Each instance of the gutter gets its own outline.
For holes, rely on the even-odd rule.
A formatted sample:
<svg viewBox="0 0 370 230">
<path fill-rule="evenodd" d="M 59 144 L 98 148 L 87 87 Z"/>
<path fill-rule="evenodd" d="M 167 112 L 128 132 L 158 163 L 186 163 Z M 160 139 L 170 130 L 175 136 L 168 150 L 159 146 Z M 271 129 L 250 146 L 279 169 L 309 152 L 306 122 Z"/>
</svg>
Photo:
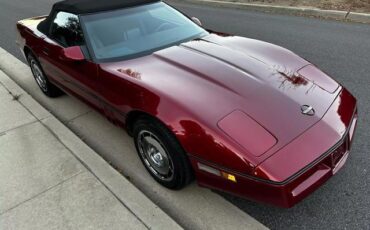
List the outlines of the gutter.
<svg viewBox="0 0 370 230">
<path fill-rule="evenodd" d="M 227 7 L 237 9 L 250 10 L 264 12 L 268 12 L 280 14 L 284 14 L 302 16 L 315 17 L 327 19 L 331 19 L 343 21 L 357 22 L 362 23 L 366 23 L 370 24 L 370 13 L 360 13 L 343 11 L 333 10 L 324 10 L 316 8 L 301 7 L 279 6 L 268 5 L 247 3 L 237 2 L 231 2 L 219 0 L 166 0 L 166 2 L 173 3 L 182 3 L 186 2 L 204 5 L 208 5 L 222 7 Z"/>
</svg>

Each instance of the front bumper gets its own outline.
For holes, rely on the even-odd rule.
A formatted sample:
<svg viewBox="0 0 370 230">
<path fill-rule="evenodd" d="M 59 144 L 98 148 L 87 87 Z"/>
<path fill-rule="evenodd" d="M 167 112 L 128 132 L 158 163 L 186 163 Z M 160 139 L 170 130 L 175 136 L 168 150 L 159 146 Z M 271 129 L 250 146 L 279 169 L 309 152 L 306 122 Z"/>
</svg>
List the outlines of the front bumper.
<svg viewBox="0 0 370 230">
<path fill-rule="evenodd" d="M 293 206 L 313 192 L 341 169 L 347 160 L 351 146 L 357 122 L 357 117 L 356 100 L 344 89 L 341 95 L 321 121 L 292 143 L 288 145 L 290 147 L 280 151 L 260 165 L 268 177 L 275 179 L 271 180 L 260 179 L 247 175 L 239 174 L 232 171 L 223 170 L 236 176 L 236 183 L 196 169 L 196 174 L 199 185 L 223 191 L 239 196 L 257 201 L 288 208 Z M 200 159 L 190 158 L 194 168 Z M 309 161 L 308 153 L 312 160 Z M 291 152 L 293 148 L 296 152 Z"/>
</svg>

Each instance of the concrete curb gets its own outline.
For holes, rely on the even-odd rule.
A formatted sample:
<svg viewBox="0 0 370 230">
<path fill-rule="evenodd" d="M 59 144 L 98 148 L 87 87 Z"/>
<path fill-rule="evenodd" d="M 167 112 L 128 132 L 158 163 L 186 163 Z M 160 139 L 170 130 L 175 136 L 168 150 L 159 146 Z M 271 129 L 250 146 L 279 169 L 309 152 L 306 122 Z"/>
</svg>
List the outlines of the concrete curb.
<svg viewBox="0 0 370 230">
<path fill-rule="evenodd" d="M 119 201 L 150 229 L 182 229 L 179 225 L 125 178 L 114 169 L 93 150 L 89 147 L 79 138 L 27 93 L 11 79 L 9 77 L 2 80 L 2 84 L 13 93 L 21 96 L 19 100 L 56 138 L 110 191 Z M 8 54 L 7 52 L 0 48 L 0 55 L 8 55 L 7 60 L 13 63 L 13 66 L 18 66 L 20 61 Z M 9 75 L 8 68 L 4 68 L 4 63 L 0 61 L 0 70 Z M 8 62 L 5 66 L 9 66 Z"/>
<path fill-rule="evenodd" d="M 198 4 L 207 5 L 212 5 L 222 7 L 228 7 L 232 8 L 250 10 L 266 12 L 270 12 L 282 14 L 286 14 L 304 16 L 324 18 L 328 19 L 341 20 L 345 20 L 354 22 L 365 23 L 370 23 L 370 14 L 363 13 L 359 13 L 351 12 L 346 19 L 347 12 L 343 11 L 331 10 L 325 10 L 314 8 L 295 7 L 283 6 L 272 6 L 268 5 L 247 3 L 237 2 L 230 2 L 218 0 L 166 0 L 170 3 L 173 2 L 177 2 L 179 3 L 184 1 Z"/>
<path fill-rule="evenodd" d="M 186 189 L 172 193 L 157 184 L 149 177 L 140 175 L 143 171 L 139 170 L 133 170 L 128 164 L 125 168 L 125 175 L 130 177 L 137 187 L 148 197 L 149 197 L 173 219 L 180 225 L 189 229 L 269 229 L 246 213 L 242 211 L 219 195 L 207 189 L 200 188 L 194 184 L 190 185 Z M 139 214 L 141 211 L 146 210 L 145 206 L 141 207 L 140 204 L 133 194 L 125 194 L 124 190 L 120 189 L 126 182 L 116 182 L 123 176 L 112 168 L 105 170 L 100 169 L 99 165 L 107 164 L 99 153 L 91 152 L 92 151 L 85 143 L 83 147 L 73 146 L 74 142 L 82 142 L 82 140 L 75 136 L 71 137 L 67 132 L 72 132 L 67 128 L 69 123 L 65 116 L 60 116 L 60 105 L 63 111 L 73 109 L 82 112 L 80 108 L 81 104 L 74 104 L 72 98 L 66 101 L 73 104 L 64 104 L 63 100 L 53 104 L 55 100 L 51 100 L 45 97 L 38 88 L 32 77 L 30 70 L 28 66 L 0 47 L 0 69 L 4 72 L 41 104 L 47 108 L 63 122 L 53 120 L 55 119 L 45 119 L 45 125 L 55 130 L 56 135 L 60 136 L 61 140 L 72 144 L 71 150 L 75 151 L 77 155 L 106 185 L 111 190 L 119 197 L 126 198 L 128 207 Z M 147 213 L 144 216 L 148 222 L 155 229 L 162 229 L 153 223 L 160 221 L 159 217 L 156 221 L 149 218 L 157 218 L 156 215 L 151 215 L 150 206 Z M 102 117 L 98 119 L 94 117 L 93 124 L 99 124 L 97 128 L 101 128 L 106 125 L 110 127 L 107 120 Z M 111 131 L 115 135 L 109 135 L 110 138 L 118 138 L 123 142 L 122 136 L 117 137 L 117 130 L 123 131 L 119 128 L 112 127 Z M 130 147 L 125 145 L 120 145 L 119 148 L 126 148 L 128 157 L 120 160 L 135 161 L 129 155 Z M 75 134 L 80 135 L 80 130 L 74 129 L 72 125 L 70 128 Z M 91 118 L 87 118 L 82 125 L 90 126 L 89 122 Z M 87 144 L 89 141 L 87 137 L 82 136 Z M 66 131 L 58 130 L 62 125 Z M 101 159 L 98 161 L 88 158 L 97 158 Z M 104 124 L 99 120 L 103 118 Z M 136 159 L 136 153 L 134 153 L 134 159 Z M 45 117 L 42 112 L 38 112 Z M 115 144 L 114 141 L 109 144 Z M 134 166 L 136 162 L 132 162 Z M 143 167 L 140 162 L 140 167 Z M 160 212 L 162 211 L 157 207 Z"/>
</svg>

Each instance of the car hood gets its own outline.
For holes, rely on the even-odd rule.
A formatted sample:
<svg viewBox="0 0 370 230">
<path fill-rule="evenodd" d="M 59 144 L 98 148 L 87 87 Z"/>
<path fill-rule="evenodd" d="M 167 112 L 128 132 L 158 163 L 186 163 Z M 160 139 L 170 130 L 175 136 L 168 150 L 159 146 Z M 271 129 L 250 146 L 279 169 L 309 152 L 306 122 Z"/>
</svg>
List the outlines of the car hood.
<svg viewBox="0 0 370 230">
<path fill-rule="evenodd" d="M 325 74 L 309 63 L 286 49 L 267 43 L 251 39 L 236 37 L 223 37 L 215 35 L 209 35 L 199 40 L 191 41 L 156 52 L 151 55 L 139 59 L 115 63 L 106 66 L 113 72 L 123 68 L 135 70 L 140 76 L 139 81 L 148 88 L 163 96 L 170 98 L 192 113 L 195 118 L 203 125 L 214 130 L 220 131 L 218 124 L 225 116 L 236 110 L 241 111 L 250 117 L 276 139 L 271 146 L 265 146 L 265 151 L 258 154 L 251 153 L 247 145 L 244 152 L 252 159 L 252 163 L 258 164 L 298 136 L 321 119 L 332 103 L 340 90 L 339 85 Z M 311 116 L 303 115 L 301 109 L 302 105 L 308 105 L 315 109 L 315 114 Z M 240 139 L 234 137 L 234 141 Z M 238 143 L 244 147 L 243 143 Z"/>
</svg>

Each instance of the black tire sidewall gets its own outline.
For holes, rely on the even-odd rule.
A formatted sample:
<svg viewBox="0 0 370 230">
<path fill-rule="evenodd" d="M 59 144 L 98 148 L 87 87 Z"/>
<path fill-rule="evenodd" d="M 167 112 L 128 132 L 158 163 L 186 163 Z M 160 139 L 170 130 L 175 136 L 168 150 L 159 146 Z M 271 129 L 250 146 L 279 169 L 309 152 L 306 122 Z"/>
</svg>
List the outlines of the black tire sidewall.
<svg viewBox="0 0 370 230">
<path fill-rule="evenodd" d="M 32 62 L 36 62 L 35 63 L 42 72 L 44 78 L 46 82 L 45 89 L 44 89 L 36 82 L 36 83 L 44 94 L 49 97 L 57 97 L 63 94 L 63 92 L 56 86 L 50 82 L 41 65 L 37 58 L 31 53 L 30 52 L 27 56 L 27 60 L 31 69 L 33 77 L 36 81 L 36 76 L 34 74 L 32 70 Z"/>
<path fill-rule="evenodd" d="M 45 79 L 46 83 L 45 87 L 47 88 L 45 89 L 44 89 L 39 85 L 38 85 L 41 90 L 46 94 L 48 94 L 49 90 L 49 82 L 43 70 L 38 61 L 34 56 L 35 55 L 29 54 L 27 56 L 27 60 L 31 69 L 34 79 L 36 80 L 36 77 L 33 72 L 32 62 L 34 62 L 42 72 L 43 75 Z"/>
<path fill-rule="evenodd" d="M 179 144 L 174 138 L 172 134 L 161 124 L 153 119 L 140 119 L 135 123 L 134 128 L 134 140 L 136 149 L 139 156 L 142 162 L 147 170 L 156 181 L 162 185 L 170 189 L 177 190 L 182 188 L 189 183 L 191 175 L 191 170 L 185 152 Z M 174 175 L 172 179 L 168 181 L 162 180 L 152 173 L 147 167 L 139 151 L 138 141 L 138 137 L 139 133 L 144 130 L 149 131 L 155 135 L 159 138 L 172 161 L 174 167 L 173 171 Z"/>
</svg>

